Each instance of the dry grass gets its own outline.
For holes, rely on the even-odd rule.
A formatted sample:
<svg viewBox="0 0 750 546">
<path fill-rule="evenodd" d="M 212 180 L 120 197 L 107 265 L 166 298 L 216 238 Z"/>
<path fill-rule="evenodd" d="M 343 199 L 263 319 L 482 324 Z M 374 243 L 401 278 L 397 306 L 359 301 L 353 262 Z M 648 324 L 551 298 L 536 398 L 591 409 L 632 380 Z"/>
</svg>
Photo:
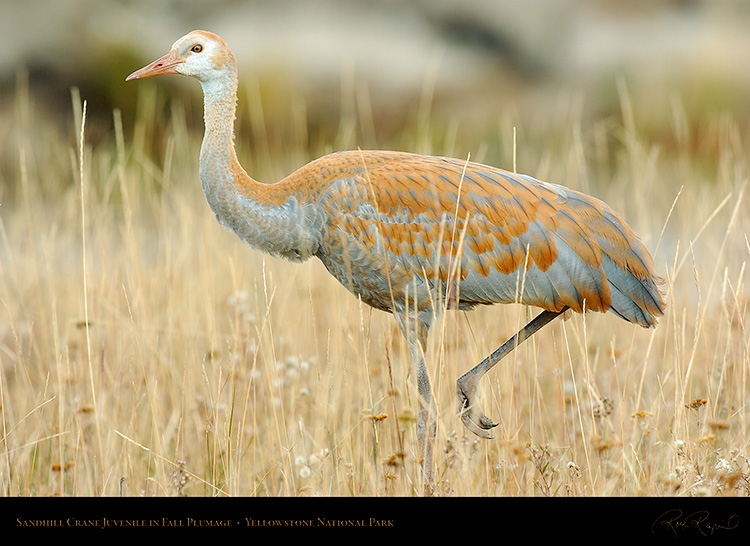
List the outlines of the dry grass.
<svg viewBox="0 0 750 546">
<path fill-rule="evenodd" d="M 93 495 L 124 496 L 407 496 L 421 493 L 415 429 L 416 389 L 408 355 L 392 318 L 364 306 L 331 279 L 317 261 L 294 265 L 258 255 L 221 230 L 205 204 L 196 175 L 200 132 L 187 130 L 185 107 L 166 108 L 158 88 L 144 84 L 132 135 L 124 136 L 118 116 L 110 140 L 78 146 L 83 117 L 78 99 L 71 125 L 61 128 L 42 116 L 23 86 L 0 117 L 2 174 L 6 179 L 0 190 L 0 482 L 3 496 Z M 449 313 L 433 331 L 427 356 L 439 407 L 438 494 L 452 496 L 487 495 L 532 496 L 747 495 L 750 490 L 748 401 L 750 360 L 748 265 L 747 128 L 719 113 L 696 126 L 678 102 L 666 103 L 666 130 L 657 138 L 639 131 L 638 106 L 621 87 L 622 117 L 589 122 L 562 100 L 556 119 L 505 119 L 480 130 L 457 130 L 454 124 L 415 127 L 381 146 L 461 156 L 496 163 L 509 158 L 510 136 L 518 128 L 518 170 L 593 193 L 620 210 L 654 253 L 668 299 L 668 312 L 656 330 L 645 331 L 608 315 L 594 314 L 553 323 L 489 374 L 482 388 L 484 412 L 500 422 L 495 441 L 482 441 L 464 430 L 456 416 L 454 379 L 498 346 L 531 315 L 521 307 L 498 306 L 469 313 Z M 376 145 L 357 136 L 376 130 L 354 108 L 335 135 L 308 135 L 302 101 L 271 134 L 260 103 L 248 106 L 249 90 L 241 103 L 238 150 L 245 165 L 263 181 L 276 178 L 329 149 Z"/>
</svg>

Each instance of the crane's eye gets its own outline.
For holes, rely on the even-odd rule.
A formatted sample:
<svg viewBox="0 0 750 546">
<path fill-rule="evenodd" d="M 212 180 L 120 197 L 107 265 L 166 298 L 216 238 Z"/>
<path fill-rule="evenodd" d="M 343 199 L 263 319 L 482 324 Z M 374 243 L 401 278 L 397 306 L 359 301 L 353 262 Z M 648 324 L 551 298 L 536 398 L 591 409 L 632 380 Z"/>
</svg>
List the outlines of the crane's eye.
<svg viewBox="0 0 750 546">
<path fill-rule="evenodd" d="M 192 46 L 191 51 L 195 53 L 199 53 L 203 51 L 203 46 L 200 44 L 194 44 L 196 45 Z"/>
</svg>

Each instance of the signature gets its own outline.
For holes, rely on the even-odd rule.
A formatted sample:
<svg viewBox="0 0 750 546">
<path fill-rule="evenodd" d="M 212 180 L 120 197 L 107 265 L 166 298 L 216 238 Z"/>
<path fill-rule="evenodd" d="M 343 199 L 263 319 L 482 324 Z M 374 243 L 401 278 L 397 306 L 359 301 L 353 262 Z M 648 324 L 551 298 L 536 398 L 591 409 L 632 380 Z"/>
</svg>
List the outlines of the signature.
<svg viewBox="0 0 750 546">
<path fill-rule="evenodd" d="M 737 529 L 739 525 L 739 515 L 733 514 L 726 519 L 721 521 L 711 520 L 708 510 L 698 510 L 685 515 L 681 509 L 673 509 L 665 512 L 658 517 L 652 525 L 652 533 L 655 533 L 659 529 L 671 531 L 676 537 L 680 536 L 680 533 L 690 531 L 699 533 L 704 536 L 712 535 L 720 531 L 724 531 Z"/>
</svg>

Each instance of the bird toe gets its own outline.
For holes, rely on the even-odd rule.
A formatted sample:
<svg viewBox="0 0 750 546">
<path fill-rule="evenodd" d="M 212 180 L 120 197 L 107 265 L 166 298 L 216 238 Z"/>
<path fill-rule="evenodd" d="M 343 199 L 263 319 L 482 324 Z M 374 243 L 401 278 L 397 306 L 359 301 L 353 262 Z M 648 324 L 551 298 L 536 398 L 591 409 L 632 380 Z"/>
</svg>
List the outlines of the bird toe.
<svg viewBox="0 0 750 546">
<path fill-rule="evenodd" d="M 495 437 L 488 431 L 498 425 L 485 415 L 473 404 L 473 400 L 476 389 L 474 378 L 470 375 L 465 375 L 457 380 L 457 392 L 459 404 L 459 413 L 462 423 L 472 432 L 478 436 L 487 439 L 492 439 Z"/>
<path fill-rule="evenodd" d="M 494 439 L 494 436 L 488 430 L 498 425 L 482 414 L 479 415 L 478 424 L 473 418 L 472 420 L 471 412 L 468 411 L 461 414 L 461 422 L 472 432 L 479 437 L 487 439 Z"/>
</svg>

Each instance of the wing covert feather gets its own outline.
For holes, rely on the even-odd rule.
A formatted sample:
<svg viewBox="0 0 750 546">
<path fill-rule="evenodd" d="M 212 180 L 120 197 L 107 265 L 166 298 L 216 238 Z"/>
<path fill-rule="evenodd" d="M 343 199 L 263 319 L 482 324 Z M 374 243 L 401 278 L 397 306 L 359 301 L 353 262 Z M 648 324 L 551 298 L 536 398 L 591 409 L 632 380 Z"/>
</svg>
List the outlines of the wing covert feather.
<svg viewBox="0 0 750 546">
<path fill-rule="evenodd" d="M 518 301 L 556 311 L 566 305 L 575 310 L 613 311 L 628 320 L 647 326 L 655 324 L 655 317 L 663 313 L 664 304 L 656 286 L 651 257 L 633 232 L 604 202 L 567 188 L 480 164 L 451 159 L 392 152 L 342 152 L 322 158 L 336 165 L 328 170 L 337 174 L 315 193 L 316 204 L 325 211 L 328 240 L 320 257 L 337 278 L 349 276 L 349 282 L 369 286 L 355 289 L 365 298 L 395 299 L 394 291 L 411 282 L 434 289 L 438 282 L 459 281 L 458 296 L 465 306 Z M 332 262 L 343 258 L 364 268 L 357 275 L 373 279 L 352 279 L 353 271 L 336 271 Z"/>
</svg>

